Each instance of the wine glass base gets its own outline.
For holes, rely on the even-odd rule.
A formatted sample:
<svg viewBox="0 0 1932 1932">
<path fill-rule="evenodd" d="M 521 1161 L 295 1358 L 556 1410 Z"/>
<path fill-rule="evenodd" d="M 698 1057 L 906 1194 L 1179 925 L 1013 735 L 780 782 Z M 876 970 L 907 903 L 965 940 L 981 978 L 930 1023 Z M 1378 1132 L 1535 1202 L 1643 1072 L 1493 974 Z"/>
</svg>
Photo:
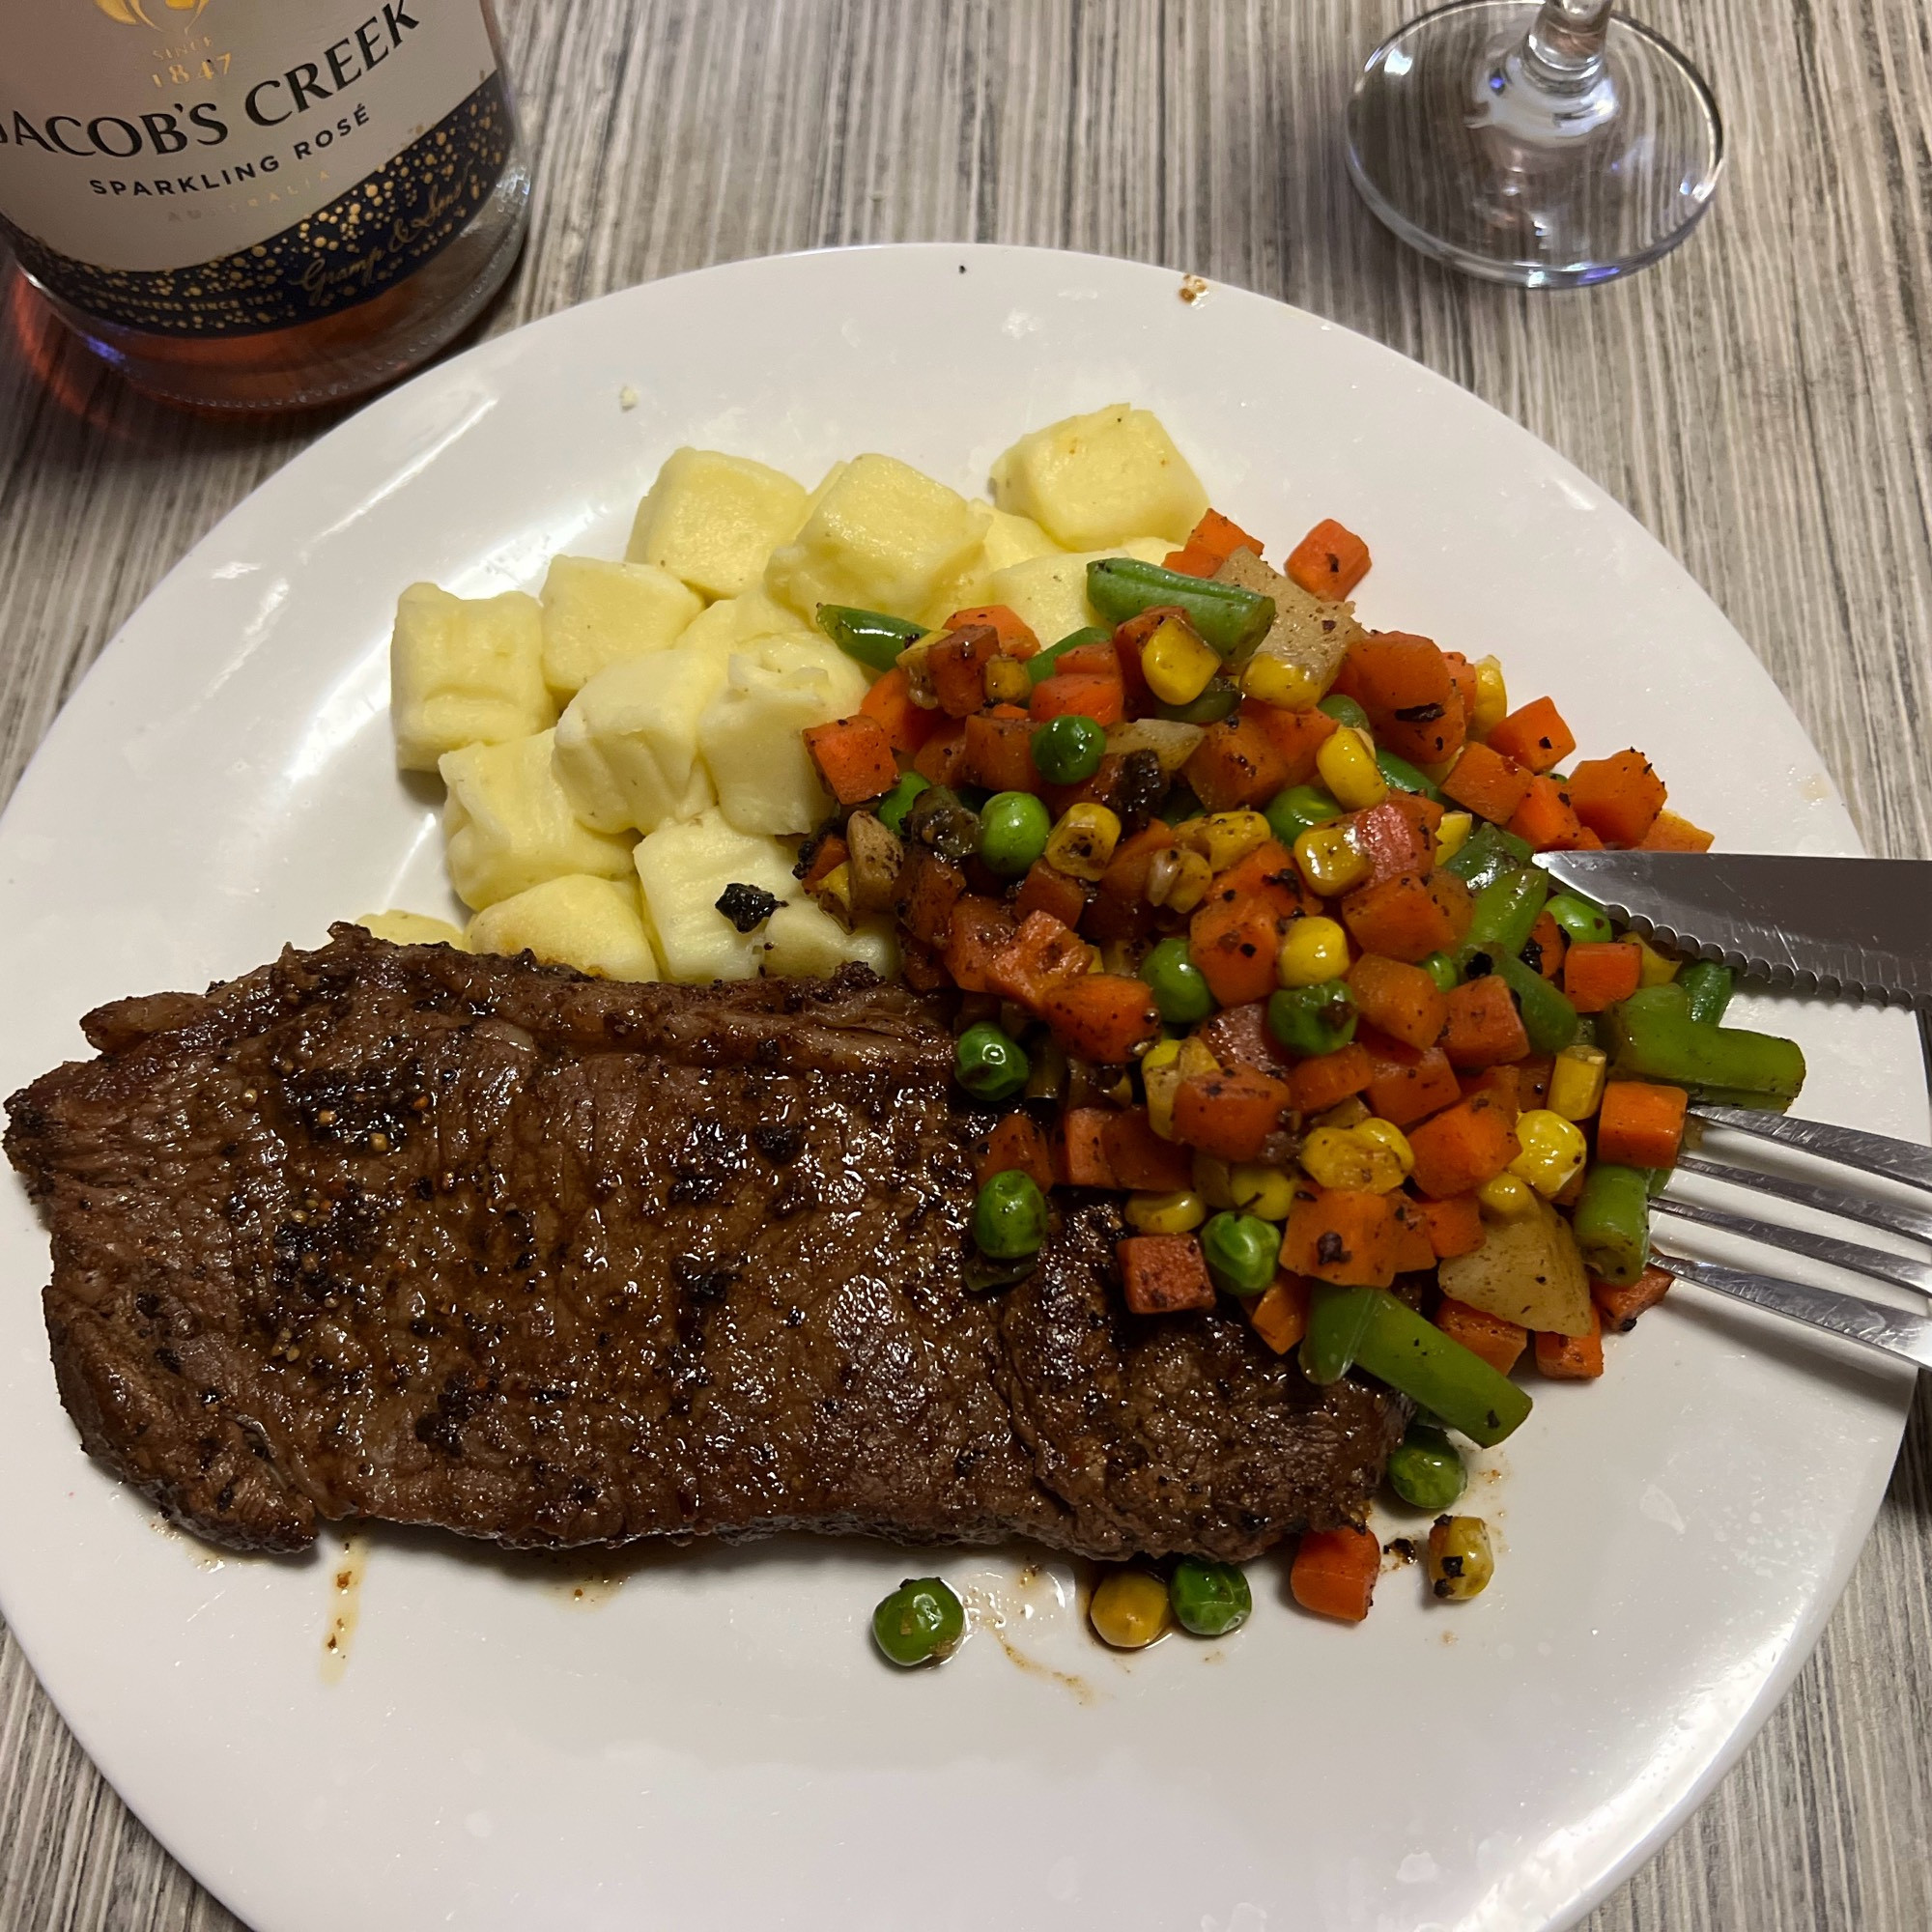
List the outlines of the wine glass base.
<svg viewBox="0 0 1932 1932">
<path fill-rule="evenodd" d="M 1682 242 L 1711 203 L 1724 159 L 1721 125 L 1710 89 L 1683 55 L 1649 30 L 1612 16 L 1601 63 L 1555 79 L 1523 55 L 1524 38 L 1540 13 L 1534 0 L 1460 0 L 1406 24 L 1371 56 L 1349 103 L 1347 153 L 1351 179 L 1377 217 L 1407 244 L 1463 271 L 1487 279 L 1538 289 L 1588 285 L 1648 266 Z"/>
</svg>

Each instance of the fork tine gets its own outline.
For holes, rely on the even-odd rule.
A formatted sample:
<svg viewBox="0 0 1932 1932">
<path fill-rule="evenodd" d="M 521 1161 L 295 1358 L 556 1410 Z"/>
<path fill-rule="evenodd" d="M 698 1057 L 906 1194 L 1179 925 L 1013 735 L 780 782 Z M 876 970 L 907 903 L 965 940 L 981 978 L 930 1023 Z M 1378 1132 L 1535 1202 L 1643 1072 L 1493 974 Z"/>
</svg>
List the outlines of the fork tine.
<svg viewBox="0 0 1932 1932">
<path fill-rule="evenodd" d="M 1680 1153 L 1676 1169 L 1770 1195 L 1793 1204 L 1886 1229 L 1923 1241 L 1932 1242 L 1932 1211 L 1910 1204 L 1857 1195 L 1828 1186 L 1718 1161 L 1697 1154 Z"/>
<path fill-rule="evenodd" d="M 1753 1110 L 1699 1103 L 1690 1110 L 1691 1116 L 1707 1123 L 1783 1143 L 1823 1158 L 1895 1179 L 1932 1193 L 1932 1148 L 1849 1128 Z"/>
<path fill-rule="evenodd" d="M 1932 1265 L 1833 1237 L 1739 1215 L 1721 1209 L 1672 1200 L 1666 1194 L 1652 1201 L 1652 1209 L 1690 1223 L 1738 1235 L 1755 1241 L 1815 1259 L 1932 1296 Z"/>
</svg>

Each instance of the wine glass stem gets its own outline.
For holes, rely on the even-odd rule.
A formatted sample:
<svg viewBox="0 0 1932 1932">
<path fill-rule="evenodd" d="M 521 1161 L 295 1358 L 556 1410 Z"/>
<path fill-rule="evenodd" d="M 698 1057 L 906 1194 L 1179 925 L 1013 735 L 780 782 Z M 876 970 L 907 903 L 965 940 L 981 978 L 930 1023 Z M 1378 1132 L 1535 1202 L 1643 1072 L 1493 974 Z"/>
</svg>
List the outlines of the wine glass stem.
<svg viewBox="0 0 1932 1932">
<path fill-rule="evenodd" d="M 1602 73 L 1612 0 L 1544 0 L 1536 19 L 1529 28 L 1522 49 L 1522 64 L 1526 76 L 1545 89 L 1560 93 L 1580 92 L 1592 87 Z"/>
</svg>

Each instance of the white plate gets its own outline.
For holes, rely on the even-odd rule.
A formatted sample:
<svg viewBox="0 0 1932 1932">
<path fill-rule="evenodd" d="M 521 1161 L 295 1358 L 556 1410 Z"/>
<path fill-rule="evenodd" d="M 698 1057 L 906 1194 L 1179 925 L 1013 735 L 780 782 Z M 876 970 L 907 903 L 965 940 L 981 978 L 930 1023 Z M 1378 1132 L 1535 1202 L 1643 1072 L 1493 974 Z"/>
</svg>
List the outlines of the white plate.
<svg viewBox="0 0 1932 1932">
<path fill-rule="evenodd" d="M 589 1610 L 524 1566 L 432 1537 L 377 1541 L 347 1671 L 323 1671 L 336 1542 L 306 1562 L 213 1560 L 85 1462 L 54 1395 L 35 1292 L 46 1273 L 45 1239 L 16 1188 L 0 1214 L 0 1604 L 83 1746 L 164 1843 L 260 1932 L 394 1928 L 1120 1927 L 1544 1927 L 1573 1918 L 1688 1812 L 1776 1698 L 1816 1636 L 1856 1558 L 1890 1467 L 1911 1382 L 1848 1353 L 1827 1356 L 1682 1293 L 1610 1350 L 1602 1383 L 1539 1387 L 1537 1412 L 1476 1490 L 1504 1546 L 1496 1584 L 1468 1607 L 1427 1606 L 1414 1570 L 1385 1577 L 1370 1622 L 1346 1630 L 1296 1613 L 1273 1559 L 1256 1565 L 1257 1615 L 1238 1638 L 1117 1659 L 1084 1634 L 1065 1565 L 1024 1580 L 1016 1558 L 944 1557 L 1006 1612 L 943 1671 L 897 1677 L 870 1654 L 868 1609 L 922 1556 L 836 1543 L 656 1555 Z M 1333 513 L 1374 546 L 1364 615 L 1503 658 L 1520 696 L 1551 690 L 1592 753 L 1638 743 L 1726 846 L 1825 852 L 1856 846 L 1819 758 L 1747 649 L 1677 565 L 1592 484 L 1505 418 L 1374 343 L 1223 287 L 1189 304 L 1175 274 L 1112 261 L 994 248 L 914 247 L 745 263 L 629 291 L 476 348 L 339 427 L 239 508 L 148 600 L 60 718 L 0 827 L 0 991 L 9 1086 L 82 1050 L 75 1016 L 100 999 L 228 976 L 366 908 L 443 905 L 434 808 L 393 775 L 384 700 L 387 623 L 398 587 L 425 576 L 470 593 L 534 583 L 557 548 L 619 554 L 633 503 L 668 449 L 685 440 L 753 453 L 811 481 L 837 456 L 882 448 L 977 490 L 994 454 L 1025 427 L 1124 397 L 1160 412 L 1224 509 L 1278 545 Z M 1807 1113 L 1924 1136 L 1912 1030 L 1900 1016 L 1785 1004 L 1776 1015 L 1812 1053 Z"/>
</svg>

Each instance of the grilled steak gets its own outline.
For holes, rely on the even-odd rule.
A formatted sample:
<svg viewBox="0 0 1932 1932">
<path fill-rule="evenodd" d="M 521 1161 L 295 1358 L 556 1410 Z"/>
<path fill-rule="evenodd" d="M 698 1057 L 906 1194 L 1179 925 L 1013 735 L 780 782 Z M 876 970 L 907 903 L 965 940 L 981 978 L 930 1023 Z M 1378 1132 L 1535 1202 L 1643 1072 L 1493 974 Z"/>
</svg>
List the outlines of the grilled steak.
<svg viewBox="0 0 1932 1932">
<path fill-rule="evenodd" d="M 12 1098 L 6 1147 L 50 1224 L 55 1267 L 44 1302 L 59 1387 L 87 1448 L 198 1535 L 242 1548 L 297 1549 L 328 1519 L 427 1522 L 513 1545 L 561 1547 L 664 1534 L 864 1531 L 906 1540 L 978 1542 L 1019 1536 L 1096 1556 L 1190 1550 L 1239 1559 L 1294 1528 L 1355 1518 L 1403 1421 L 1395 1400 L 1350 1382 L 1316 1391 L 1235 1317 L 1131 1318 L 1120 1304 L 1110 1203 L 1072 1195 L 1034 1277 L 992 1295 L 964 1287 L 974 1154 L 993 1118 L 960 1101 L 942 1010 L 856 968 L 830 981 L 630 986 L 438 947 L 401 949 L 341 926 L 329 942 L 197 995 L 164 994 L 101 1008 L 83 1023 L 99 1058 L 56 1069 Z"/>
</svg>

